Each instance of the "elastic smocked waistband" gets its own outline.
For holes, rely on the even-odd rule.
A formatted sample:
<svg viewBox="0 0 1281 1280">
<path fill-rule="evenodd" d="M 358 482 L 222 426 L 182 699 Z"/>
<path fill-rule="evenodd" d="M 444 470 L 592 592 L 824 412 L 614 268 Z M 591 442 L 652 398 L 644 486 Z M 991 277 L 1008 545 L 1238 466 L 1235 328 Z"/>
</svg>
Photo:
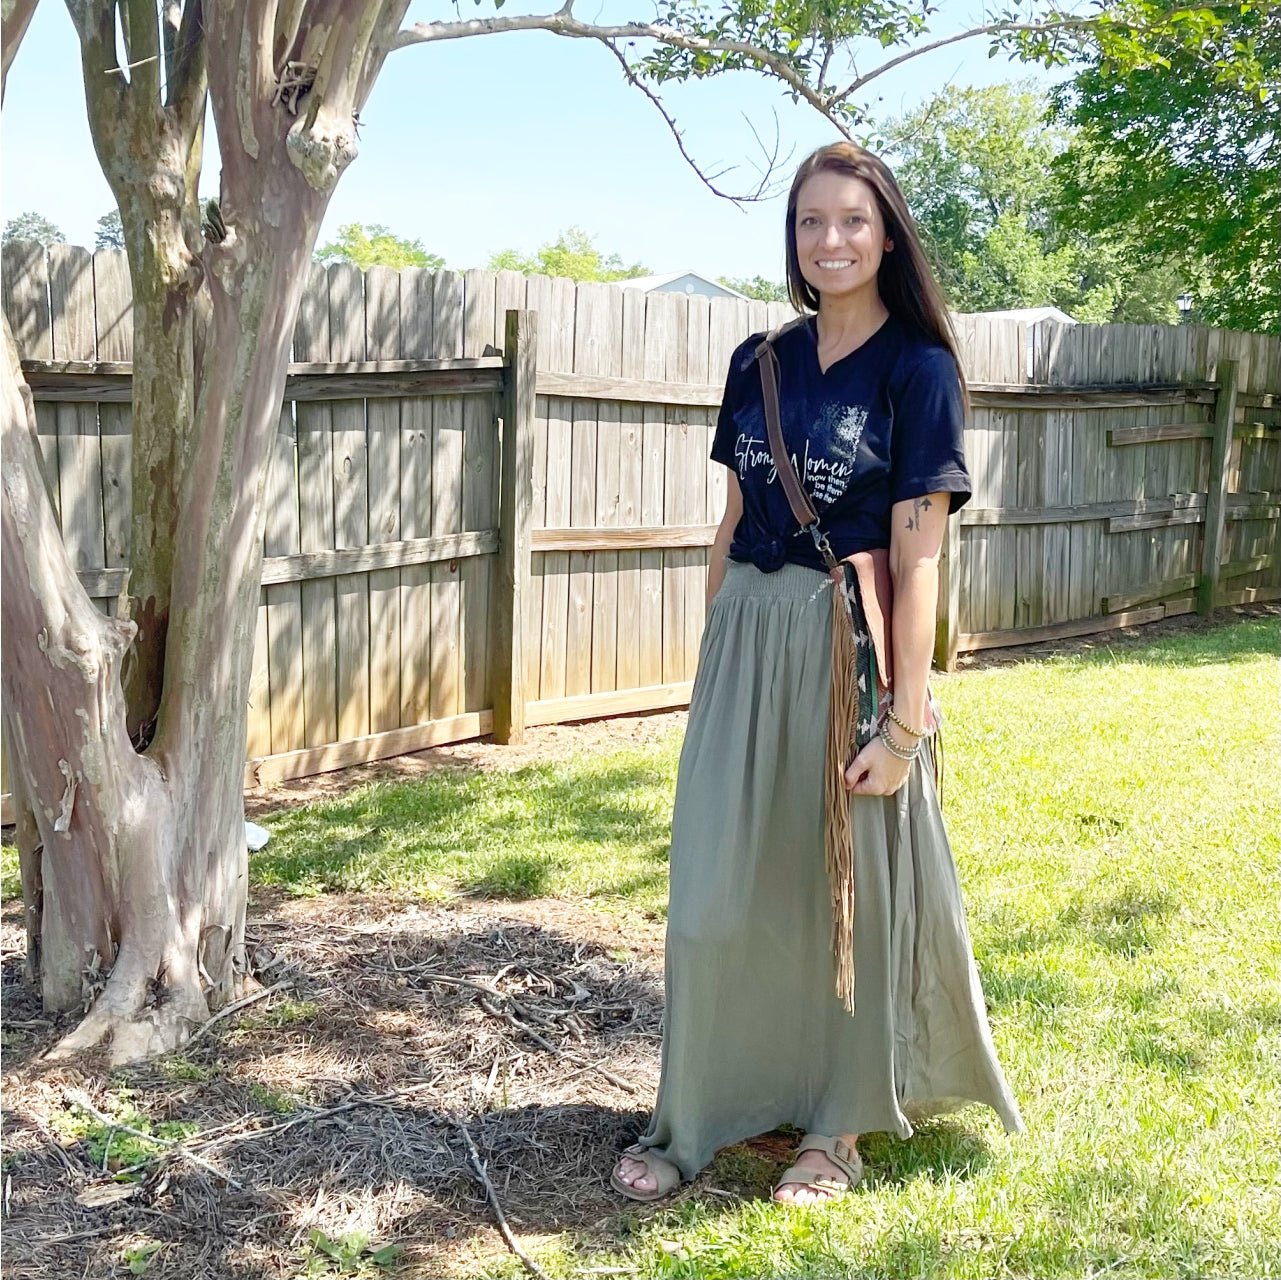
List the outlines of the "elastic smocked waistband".
<svg viewBox="0 0 1281 1280">
<path fill-rule="evenodd" d="M 717 596 L 808 600 L 831 589 L 832 581 L 826 573 L 796 564 L 785 564 L 778 570 L 766 573 L 747 562 L 729 560 L 724 581 Z"/>
</svg>

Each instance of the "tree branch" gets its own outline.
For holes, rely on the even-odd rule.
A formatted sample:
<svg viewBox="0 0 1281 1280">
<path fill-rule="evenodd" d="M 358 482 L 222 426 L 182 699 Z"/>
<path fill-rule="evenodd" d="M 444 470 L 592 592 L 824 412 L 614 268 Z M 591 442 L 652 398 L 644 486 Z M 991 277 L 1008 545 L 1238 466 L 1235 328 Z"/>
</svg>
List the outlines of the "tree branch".
<svg viewBox="0 0 1281 1280">
<path fill-rule="evenodd" d="M 357 111 L 364 105 L 399 32 L 401 23 L 409 6 L 409 0 L 385 0 L 375 25 L 357 87 L 355 106 Z"/>
<path fill-rule="evenodd" d="M 739 204 L 759 201 L 771 194 L 767 189 L 775 167 L 772 161 L 755 190 L 749 194 L 735 195 L 718 188 L 714 183 L 727 169 L 713 174 L 705 173 L 688 151 L 675 120 L 664 106 L 660 97 L 637 76 L 614 41 L 604 39 L 603 44 L 618 60 L 629 83 L 647 97 L 665 121 L 683 158 L 713 194 Z"/>
<path fill-rule="evenodd" d="M 68 0 L 67 6 L 80 41 L 88 117 L 95 147 L 105 167 L 104 145 L 113 146 L 125 110 L 127 85 L 117 58 L 114 4 L 109 0 L 82 0 L 78 3 Z"/>
<path fill-rule="evenodd" d="M 135 109 L 146 109 L 154 112 L 160 103 L 161 47 L 158 17 L 154 0 L 126 0 L 121 6 L 122 21 L 127 13 L 128 21 L 124 24 L 131 75 L 132 98 L 136 96 Z"/>
<path fill-rule="evenodd" d="M 986 35 L 1016 34 L 1020 32 L 1048 32 L 1060 30 L 1086 30 L 1098 23 L 1090 19 L 1064 19 L 1043 23 L 993 23 L 954 34 L 906 51 L 856 78 L 844 89 L 830 96 L 829 103 L 834 107 L 844 102 L 875 79 L 905 62 L 958 42 Z"/>
<path fill-rule="evenodd" d="M 203 122 L 207 93 L 206 50 L 203 28 L 204 13 L 203 0 L 187 0 L 177 33 L 173 58 L 167 84 L 167 104 L 176 116 L 176 123 L 181 136 L 188 136 Z"/>
<path fill-rule="evenodd" d="M 731 53 L 745 57 L 769 71 L 830 120 L 844 136 L 850 137 L 849 125 L 832 112 L 832 101 L 811 87 L 784 57 L 749 42 L 730 39 L 691 36 L 672 27 L 655 23 L 631 23 L 612 26 L 585 23 L 573 18 L 571 1 L 554 13 L 461 21 L 417 23 L 403 29 L 395 36 L 394 49 L 422 43 L 520 31 L 543 30 L 565 37 L 597 40 L 603 42 L 614 40 L 650 39 L 672 47 L 692 52 Z"/>
<path fill-rule="evenodd" d="M 163 0 L 160 24 L 164 77 L 166 88 L 173 80 L 178 36 L 181 23 L 181 0 Z"/>
<path fill-rule="evenodd" d="M 273 27 L 273 69 L 278 80 L 283 73 L 287 63 L 297 59 L 301 51 L 297 44 L 298 35 L 307 0 L 281 0 L 275 15 Z"/>
<path fill-rule="evenodd" d="M 8 71 L 24 37 L 38 0 L 4 0 L 0 10 L 0 28 L 2 32 L 0 43 L 2 50 L 2 69 L 0 73 L 0 100 L 2 100 Z"/>
</svg>

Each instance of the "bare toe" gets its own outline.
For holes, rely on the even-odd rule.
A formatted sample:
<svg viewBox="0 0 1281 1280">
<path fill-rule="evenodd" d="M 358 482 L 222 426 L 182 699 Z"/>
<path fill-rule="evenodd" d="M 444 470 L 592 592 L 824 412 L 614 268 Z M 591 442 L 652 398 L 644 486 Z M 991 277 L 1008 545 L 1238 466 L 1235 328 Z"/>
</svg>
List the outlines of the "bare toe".
<svg viewBox="0 0 1281 1280">
<path fill-rule="evenodd" d="M 622 1157 L 617 1166 L 617 1171 L 620 1181 L 641 1192 L 647 1192 L 655 1190 L 657 1186 L 657 1180 L 644 1162 L 627 1157 Z"/>
</svg>

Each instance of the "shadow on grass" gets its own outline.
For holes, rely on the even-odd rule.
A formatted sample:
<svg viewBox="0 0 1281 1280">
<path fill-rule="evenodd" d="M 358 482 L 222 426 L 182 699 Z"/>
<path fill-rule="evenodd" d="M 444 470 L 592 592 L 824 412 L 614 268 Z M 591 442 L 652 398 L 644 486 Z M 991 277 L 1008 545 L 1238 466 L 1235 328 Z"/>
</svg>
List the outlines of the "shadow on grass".
<svg viewBox="0 0 1281 1280">
<path fill-rule="evenodd" d="M 981 1133 L 967 1128 L 960 1119 L 937 1118 L 920 1121 L 910 1139 L 904 1140 L 888 1134 L 868 1134 L 859 1142 L 860 1149 L 867 1163 L 868 1185 L 901 1185 L 923 1178 L 936 1182 L 948 1182 L 972 1177 L 990 1164 L 992 1159 L 991 1148 Z"/>
<path fill-rule="evenodd" d="M 426 878 L 474 896 L 521 899 L 551 892 L 558 872 L 572 872 L 575 857 L 600 858 L 625 872 L 609 895 L 625 896 L 658 880 L 628 863 L 665 861 L 670 837 L 670 778 L 661 766 L 625 759 L 617 763 L 573 762 L 561 765 L 536 765 L 504 773 L 457 770 L 428 776 L 411 783 L 371 785 L 332 803 L 321 803 L 264 817 L 273 841 L 250 861 L 254 881 L 309 895 L 326 889 L 419 888 Z"/>
<path fill-rule="evenodd" d="M 1169 917 L 1179 908 L 1179 899 L 1167 889 L 1150 890 L 1142 886 L 1132 885 L 1097 899 L 1079 895 L 1062 909 L 1052 922 L 1023 924 L 1013 912 L 1005 912 L 989 926 L 988 950 L 999 955 L 1028 955 L 1071 945 L 1089 944 L 1111 953 L 1129 958 L 1151 951 L 1162 941 Z"/>
</svg>

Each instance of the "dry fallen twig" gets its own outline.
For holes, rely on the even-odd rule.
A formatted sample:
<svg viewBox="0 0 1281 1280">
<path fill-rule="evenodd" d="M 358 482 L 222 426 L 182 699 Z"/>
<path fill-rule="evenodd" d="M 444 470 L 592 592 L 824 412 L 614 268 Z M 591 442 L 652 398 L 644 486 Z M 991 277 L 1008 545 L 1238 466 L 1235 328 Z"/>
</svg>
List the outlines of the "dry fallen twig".
<svg viewBox="0 0 1281 1280">
<path fill-rule="evenodd" d="M 295 978 L 291 976 L 270 986 L 266 987 L 224 1007 L 200 1026 L 183 1047 L 189 1047 L 205 1035 L 215 1024 L 238 1010 L 256 1002 L 283 988 L 294 984 Z"/>
<path fill-rule="evenodd" d="M 471 1163 L 481 1181 L 494 1214 L 500 1231 L 509 1247 L 530 1274 L 540 1280 L 550 1280 L 546 1273 L 522 1250 L 510 1229 L 495 1190 L 467 1126 L 460 1118 L 454 1117 L 453 1122 L 459 1130 L 467 1146 Z"/>
<path fill-rule="evenodd" d="M 205 1143 L 196 1143 L 204 1149 L 227 1146 L 272 1135 L 306 1123 L 310 1123 L 365 1106 L 380 1106 L 435 1087 L 439 1082 L 439 1075 L 429 1080 L 416 1081 L 408 1085 L 378 1095 L 366 1095 L 348 1099 L 341 1103 L 323 1109 L 310 1109 L 285 1121 L 259 1128 L 224 1134 Z"/>
<path fill-rule="evenodd" d="M 572 1052 L 563 1049 L 548 1040 L 519 1019 L 509 1010 L 498 1009 L 482 998 L 478 1002 L 483 1009 L 492 1016 L 504 1020 L 515 1029 L 528 1036 L 549 1052 L 556 1056 L 579 1065 L 588 1070 L 594 1071 L 613 1084 L 629 1093 L 638 1093 L 638 1086 L 618 1076 L 600 1064 L 591 1062 Z"/>
</svg>

